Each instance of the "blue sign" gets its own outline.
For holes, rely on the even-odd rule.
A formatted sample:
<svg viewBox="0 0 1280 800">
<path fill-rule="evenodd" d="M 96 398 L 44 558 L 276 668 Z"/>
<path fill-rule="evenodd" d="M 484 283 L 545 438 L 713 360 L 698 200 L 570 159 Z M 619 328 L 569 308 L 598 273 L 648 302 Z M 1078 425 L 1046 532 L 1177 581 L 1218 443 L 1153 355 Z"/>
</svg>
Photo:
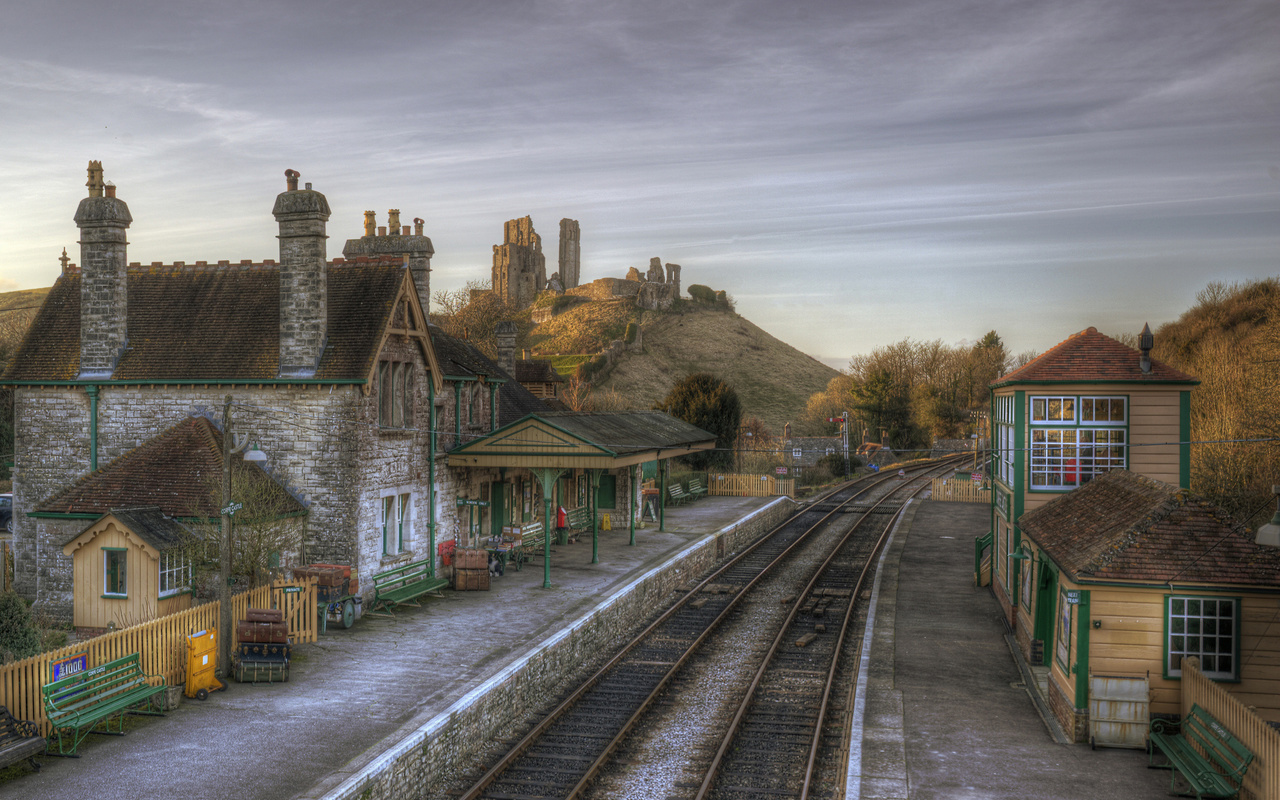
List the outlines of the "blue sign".
<svg viewBox="0 0 1280 800">
<path fill-rule="evenodd" d="M 83 652 L 51 663 L 51 673 L 53 682 L 84 672 L 87 668 L 87 652 Z"/>
</svg>

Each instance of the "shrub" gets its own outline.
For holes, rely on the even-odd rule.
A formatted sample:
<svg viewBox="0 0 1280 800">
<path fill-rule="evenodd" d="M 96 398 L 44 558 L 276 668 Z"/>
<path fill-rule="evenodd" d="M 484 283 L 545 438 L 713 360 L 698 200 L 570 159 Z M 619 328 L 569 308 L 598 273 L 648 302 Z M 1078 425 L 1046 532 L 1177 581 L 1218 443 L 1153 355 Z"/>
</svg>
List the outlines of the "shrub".
<svg viewBox="0 0 1280 800">
<path fill-rule="evenodd" d="M 0 594 L 0 663 L 6 663 L 35 655 L 41 651 L 41 635 L 33 620 L 29 609 L 24 601 L 12 590 Z"/>
<path fill-rule="evenodd" d="M 624 339 L 627 344 L 633 344 L 636 340 L 638 333 L 638 325 L 634 322 L 628 322 L 626 329 Z"/>
<path fill-rule="evenodd" d="M 716 301 L 716 294 L 713 290 L 706 286 L 698 284 L 693 284 L 688 287 L 688 292 L 691 298 L 701 303 L 708 304 L 714 304 Z"/>
</svg>

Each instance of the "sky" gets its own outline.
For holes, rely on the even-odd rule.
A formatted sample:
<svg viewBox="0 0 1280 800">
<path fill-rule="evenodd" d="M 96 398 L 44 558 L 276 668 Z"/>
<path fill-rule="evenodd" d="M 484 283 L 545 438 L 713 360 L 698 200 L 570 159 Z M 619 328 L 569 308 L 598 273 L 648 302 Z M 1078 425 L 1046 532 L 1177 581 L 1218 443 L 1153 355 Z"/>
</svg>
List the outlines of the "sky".
<svg viewBox="0 0 1280 800">
<path fill-rule="evenodd" d="M 1089 325 L 1115 335 L 1176 319 L 1210 281 L 1235 282 L 1280 275 L 1280 0 L 1034 0 L 922 0 L 807 2 L 409 1 L 258 0 L 9 3 L 0 29 L 0 292 L 52 285 L 63 246 L 79 261 L 74 215 L 89 159 L 99 159 L 133 214 L 128 259 L 139 262 L 278 258 L 272 205 L 292 167 L 331 203 L 329 256 L 362 232 L 363 210 L 399 208 L 404 223 L 421 216 L 434 245 L 432 292 L 487 279 L 504 221 L 530 214 L 554 271 L 560 218 L 580 220 L 583 280 L 621 276 L 655 257 L 682 265 L 682 281 L 728 290 L 741 314 L 777 337 L 838 368 L 860 353 L 906 338 L 966 344 L 995 329 L 1012 352 L 1041 351 Z"/>
</svg>

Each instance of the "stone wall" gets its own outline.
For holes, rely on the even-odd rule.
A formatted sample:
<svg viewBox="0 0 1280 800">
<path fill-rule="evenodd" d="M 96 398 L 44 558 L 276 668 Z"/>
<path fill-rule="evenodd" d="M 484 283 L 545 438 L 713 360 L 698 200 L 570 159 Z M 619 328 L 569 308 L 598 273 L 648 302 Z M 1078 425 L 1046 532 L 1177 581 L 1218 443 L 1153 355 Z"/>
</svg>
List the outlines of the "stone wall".
<svg viewBox="0 0 1280 800">
<path fill-rule="evenodd" d="M 697 542 L 639 578 L 587 614 L 541 644 L 399 742 L 394 742 L 368 765 L 324 797 L 334 800 L 401 800 L 445 797 L 442 787 L 449 777 L 474 768 L 472 759 L 492 738 L 509 735 L 511 726 L 543 705 L 545 699 L 563 688 L 566 678 L 614 647 L 623 632 L 632 629 L 668 600 L 671 591 L 710 568 L 723 553 L 735 551 L 791 516 L 796 505 L 783 497 L 732 528 Z"/>
<path fill-rule="evenodd" d="M 593 300 L 607 300 L 634 297 L 639 293 L 641 284 L 637 282 L 614 278 L 601 278 L 584 285 L 565 291 L 569 295 L 588 297 Z"/>
<path fill-rule="evenodd" d="M 1072 699 L 1068 698 L 1055 680 L 1051 672 L 1048 684 L 1048 700 L 1051 711 L 1061 727 L 1073 743 L 1082 743 L 1088 741 L 1089 733 L 1089 716 L 1088 709 L 1075 709 Z"/>
</svg>

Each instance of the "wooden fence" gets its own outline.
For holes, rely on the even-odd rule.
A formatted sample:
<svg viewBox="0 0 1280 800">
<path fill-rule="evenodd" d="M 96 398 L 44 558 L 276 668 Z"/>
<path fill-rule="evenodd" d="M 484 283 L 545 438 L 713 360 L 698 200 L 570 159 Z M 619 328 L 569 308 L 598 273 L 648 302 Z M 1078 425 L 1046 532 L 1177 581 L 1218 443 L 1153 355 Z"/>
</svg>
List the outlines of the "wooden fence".
<svg viewBox="0 0 1280 800">
<path fill-rule="evenodd" d="M 778 478 L 774 475 L 734 474 L 721 474 L 709 473 L 707 477 L 708 483 L 708 494 L 715 496 L 752 496 L 756 497 L 781 496 L 794 497 L 795 481 L 789 478 Z"/>
<path fill-rule="evenodd" d="M 971 479 L 955 478 L 933 478 L 932 483 L 932 500 L 991 504 L 991 488 L 983 488 L 978 484 L 973 483 Z"/>
<path fill-rule="evenodd" d="M 1184 718 L 1190 713 L 1192 706 L 1198 704 L 1220 722 L 1254 754 L 1255 758 L 1245 775 L 1240 797 L 1256 800 L 1275 798 L 1280 790 L 1280 733 L 1223 688 L 1200 672 L 1198 659 L 1193 657 L 1182 659 L 1181 700 L 1181 713 Z"/>
<path fill-rule="evenodd" d="M 41 687 L 51 681 L 51 663 L 83 653 L 87 654 L 87 664 L 91 667 L 135 653 L 140 653 L 143 672 L 161 677 L 169 686 L 182 685 L 186 679 L 187 639 L 191 634 L 217 628 L 219 621 L 219 603 L 211 602 L 190 609 L 44 653 L 0 667 L 0 702 L 17 718 L 35 722 L 45 737 L 52 733 L 43 708 Z M 318 626 L 315 577 L 280 582 L 236 595 L 232 599 L 234 618 L 242 619 L 248 607 L 278 607 L 284 609 L 294 643 L 315 642 Z M 285 592 L 288 587 L 295 587 L 297 591 Z"/>
</svg>

